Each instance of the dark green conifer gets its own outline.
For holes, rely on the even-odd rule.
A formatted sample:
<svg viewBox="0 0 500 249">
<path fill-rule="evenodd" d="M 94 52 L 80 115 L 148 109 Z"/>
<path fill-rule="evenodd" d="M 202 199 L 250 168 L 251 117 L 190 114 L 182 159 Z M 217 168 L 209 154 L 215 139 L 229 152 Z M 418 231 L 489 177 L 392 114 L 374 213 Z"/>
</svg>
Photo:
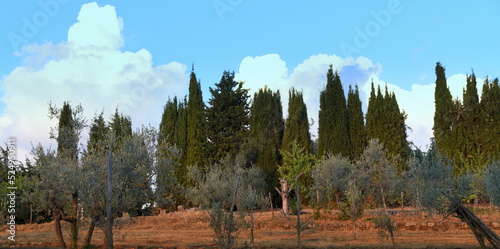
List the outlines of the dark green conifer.
<svg viewBox="0 0 500 249">
<path fill-rule="evenodd" d="M 193 69 L 190 76 L 189 93 L 187 108 L 187 138 L 186 161 L 186 165 L 190 166 L 198 164 L 199 167 L 203 161 L 203 147 L 206 142 L 206 138 L 204 130 L 205 122 L 205 104 L 203 101 L 202 93 L 200 83 L 197 79 Z"/>
<path fill-rule="evenodd" d="M 278 166 L 281 162 L 281 156 L 279 151 L 281 148 L 284 129 L 284 122 L 282 112 L 281 96 L 279 91 L 274 92 L 265 87 L 254 94 L 251 110 L 250 119 L 250 127 L 248 139 L 248 143 L 245 149 L 249 162 L 255 165 L 263 171 L 269 190 L 273 190 L 277 183 L 278 176 L 277 173 Z"/>
<path fill-rule="evenodd" d="M 283 137 L 282 150 L 286 151 L 290 151 L 295 140 L 299 148 L 304 148 L 306 152 L 311 153 L 313 148 L 313 142 L 312 144 L 309 128 L 309 124 L 307 112 L 307 108 L 304 102 L 302 93 L 292 88 L 289 92 L 288 115 L 285 122 L 285 128 Z"/>
<path fill-rule="evenodd" d="M 207 110 L 207 130 L 208 144 L 205 154 L 211 163 L 217 162 L 228 155 L 233 156 L 239 153 L 242 145 L 246 140 L 249 122 L 249 107 L 248 98 L 249 100 L 248 89 L 243 89 L 243 82 L 238 82 L 234 81 L 234 72 L 224 71 L 223 75 L 219 83 L 215 83 L 215 88 L 210 87 L 211 97 L 209 101 L 210 106 Z"/>
<path fill-rule="evenodd" d="M 434 132 L 434 137 L 436 145 L 440 154 L 448 157 L 452 156 L 453 152 L 451 141 L 451 137 L 453 117 L 454 106 L 451 94 L 447 85 L 444 67 L 438 62 L 435 68 L 436 77 L 435 100 L 435 109 L 433 130 Z"/>
<path fill-rule="evenodd" d="M 348 112 L 348 118 L 350 141 L 352 148 L 350 157 L 354 159 L 359 158 L 364 150 L 367 144 L 366 137 L 366 130 L 364 122 L 364 118 L 362 110 L 362 103 L 360 99 L 359 94 L 358 86 L 356 85 L 354 90 L 349 86 L 348 99 L 348 106 L 347 104 Z"/>
<path fill-rule="evenodd" d="M 348 131 L 348 118 L 345 94 L 342 85 L 338 72 L 334 73 L 331 64 L 327 74 L 327 83 L 325 89 L 321 91 L 320 96 L 319 126 L 318 135 L 318 156 L 326 155 L 327 153 L 340 154 L 347 156 L 351 155 L 350 137 Z"/>
</svg>

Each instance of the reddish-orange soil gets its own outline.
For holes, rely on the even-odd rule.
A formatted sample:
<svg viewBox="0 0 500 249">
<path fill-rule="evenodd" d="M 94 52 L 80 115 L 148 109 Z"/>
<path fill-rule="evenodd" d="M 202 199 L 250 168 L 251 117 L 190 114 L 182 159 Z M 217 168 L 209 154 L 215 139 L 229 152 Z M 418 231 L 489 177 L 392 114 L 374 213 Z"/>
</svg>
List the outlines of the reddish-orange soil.
<svg viewBox="0 0 500 249">
<path fill-rule="evenodd" d="M 114 242 L 115 248 L 216 248 L 213 238 L 213 233 L 209 226 L 209 215 L 203 211 L 191 211 L 187 210 L 154 216 L 133 218 L 121 218 L 116 221 L 117 226 L 114 230 Z M 429 217 L 423 213 L 417 215 L 413 212 L 399 212 L 393 216 L 396 222 L 397 229 L 395 239 L 397 248 L 478 248 L 478 243 L 469 228 L 457 218 Z M 364 217 L 357 222 L 357 239 L 353 238 L 352 221 L 337 221 L 334 210 L 329 213 L 321 212 L 320 217 L 314 217 L 312 210 L 306 209 L 301 218 L 307 223 L 308 229 L 302 233 L 302 242 L 303 248 L 392 248 L 392 242 L 388 240 L 381 240 L 378 231 L 370 220 L 376 212 L 372 210 L 367 211 Z M 248 245 L 252 248 L 297 248 L 297 233 L 295 229 L 296 216 L 285 217 L 278 211 L 274 211 L 274 218 L 269 210 L 268 212 L 256 213 L 255 243 Z M 35 247 L 48 246 L 57 246 L 53 223 L 22 225 L 17 226 L 16 242 L 9 243 L 7 239 L 6 226 L 1 227 L 3 231 L 0 237 L 0 246 L 10 246 L 14 247 L 25 246 Z M 483 209 L 478 212 L 479 217 L 498 234 L 500 230 L 500 212 Z M 237 247 L 249 242 L 249 229 L 241 228 L 237 236 Z M 100 247 L 104 244 L 103 233 L 100 229 L 96 229 L 91 243 Z M 86 222 L 82 220 L 80 230 L 80 244 L 86 236 L 87 226 Z M 65 241 L 69 246 L 69 224 L 63 223 Z"/>
</svg>

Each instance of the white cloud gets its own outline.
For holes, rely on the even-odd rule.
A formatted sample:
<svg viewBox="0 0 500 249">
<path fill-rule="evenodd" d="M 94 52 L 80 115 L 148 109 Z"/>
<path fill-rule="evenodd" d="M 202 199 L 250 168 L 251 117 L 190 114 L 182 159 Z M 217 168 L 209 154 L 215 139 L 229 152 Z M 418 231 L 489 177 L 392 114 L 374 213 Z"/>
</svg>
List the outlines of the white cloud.
<svg viewBox="0 0 500 249">
<path fill-rule="evenodd" d="M 84 115 L 89 119 L 104 110 L 106 118 L 110 117 L 116 107 L 125 114 L 131 116 L 134 127 L 144 124 L 158 126 L 167 96 L 184 96 L 187 92 L 188 77 L 185 65 L 174 62 L 165 65 L 153 66 L 151 53 L 144 49 L 134 52 L 122 52 L 118 50 L 123 44 L 123 22 L 112 6 L 99 7 L 96 3 L 82 5 L 77 22 L 68 30 L 68 41 L 57 44 L 30 45 L 25 47 L 20 55 L 25 59 L 26 65 L 15 69 L 1 80 L 4 93 L 1 100 L 6 106 L 0 118 L 1 139 L 5 141 L 8 136 L 16 137 L 18 142 L 18 158 L 22 159 L 29 154 L 32 143 L 55 147 L 55 143 L 49 139 L 50 126 L 55 126 L 57 122 L 47 117 L 48 101 L 61 107 L 63 102 L 69 100 L 72 105 L 82 104 L 85 110 Z M 86 135 L 82 140 L 86 142 Z"/>
</svg>

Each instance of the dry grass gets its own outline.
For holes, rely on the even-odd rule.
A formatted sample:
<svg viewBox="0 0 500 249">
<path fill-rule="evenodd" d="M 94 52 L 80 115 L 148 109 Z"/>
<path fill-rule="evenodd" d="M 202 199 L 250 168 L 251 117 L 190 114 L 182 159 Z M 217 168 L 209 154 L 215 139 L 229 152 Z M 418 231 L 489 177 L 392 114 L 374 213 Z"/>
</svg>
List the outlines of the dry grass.
<svg viewBox="0 0 500 249">
<path fill-rule="evenodd" d="M 207 213 L 202 211 L 182 211 L 154 216 L 129 219 L 120 219 L 116 221 L 117 227 L 114 231 L 114 243 L 117 248 L 215 248 L 213 241 L 213 234 L 209 227 L 209 217 Z M 397 225 L 396 242 L 398 248 L 477 248 L 477 242 L 468 227 L 455 218 L 429 217 L 412 215 L 408 213 L 394 215 Z M 335 219 L 335 212 L 329 214 L 323 213 L 315 220 L 311 210 L 306 210 L 305 219 L 309 224 L 309 228 L 303 234 L 303 248 L 387 248 L 393 246 L 389 240 L 381 241 L 370 220 L 375 212 L 369 212 L 358 222 L 358 240 L 353 240 L 351 221 L 339 221 Z M 272 217 L 271 212 L 263 212 L 257 215 L 255 235 L 255 243 L 250 246 L 254 248 L 296 248 L 295 217 L 285 218 L 278 212 L 273 213 L 276 217 Z M 53 229 L 54 223 L 17 226 L 16 242 L 5 246 L 56 246 L 57 242 Z M 497 212 L 478 215 L 489 225 L 500 224 L 500 214 Z M 249 231 L 243 229 L 238 235 L 238 247 L 249 240 Z M 103 233 L 100 229 L 96 229 L 92 243 L 98 245 L 103 245 Z M 69 243 L 69 224 L 63 223 L 64 235 L 67 243 Z M 87 226 L 83 221 L 80 230 L 80 242 L 85 237 Z M 3 232 L 0 236 L 1 246 L 6 240 L 7 232 Z M 500 228 L 495 228 L 496 233 L 500 233 Z"/>
</svg>

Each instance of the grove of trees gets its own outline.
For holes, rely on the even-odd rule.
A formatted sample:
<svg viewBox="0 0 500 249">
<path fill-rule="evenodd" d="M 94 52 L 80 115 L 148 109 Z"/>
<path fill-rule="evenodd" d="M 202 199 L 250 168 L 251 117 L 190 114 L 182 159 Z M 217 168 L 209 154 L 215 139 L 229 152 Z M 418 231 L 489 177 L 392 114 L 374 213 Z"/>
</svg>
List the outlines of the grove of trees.
<svg viewBox="0 0 500 249">
<path fill-rule="evenodd" d="M 113 219 L 127 212 L 133 215 L 148 215 L 154 207 L 169 209 L 178 205 L 201 207 L 209 212 L 216 240 L 221 247 L 230 247 L 234 241 L 233 235 L 239 228 L 232 211 L 235 205 L 253 220 L 255 210 L 273 205 L 282 207 L 286 216 L 290 214 L 288 207 L 297 194 L 292 186 L 300 185 L 300 204 L 319 209 L 335 208 L 340 210 L 340 218 L 355 220 L 362 216 L 364 208 L 382 207 L 388 215 L 388 207 L 395 205 L 413 205 L 446 215 L 463 213 L 462 200 L 473 197 L 478 201 L 491 201 L 500 205 L 500 91 L 498 79 L 485 80 L 481 96 L 477 91 L 477 82 L 475 74 L 468 76 L 462 100 L 452 99 L 446 80 L 444 67 L 438 62 L 435 68 L 436 76 L 435 109 L 432 145 L 424 152 L 407 141 L 406 113 L 400 109 L 394 92 L 372 85 L 366 114 L 363 113 L 358 86 L 349 86 L 346 98 L 339 73 L 330 68 L 326 72 L 325 88 L 318 92 L 320 104 L 318 137 L 316 141 L 311 140 L 310 124 L 302 92 L 291 87 L 287 103 L 281 103 L 281 93 L 265 87 L 257 90 L 252 98 L 242 82 L 235 81 L 234 72 L 224 71 L 220 81 L 211 89 L 208 103 L 204 103 L 200 83 L 193 69 L 190 75 L 189 96 L 167 96 L 159 127 L 143 126 L 133 130 L 131 117 L 121 114 L 118 109 L 107 119 L 101 112 L 88 121 L 83 115 L 83 106 L 64 102 L 62 108 L 49 104 L 50 117 L 58 120 L 58 125 L 48 132 L 57 143 L 57 150 L 34 145 L 31 158 L 13 168 L 8 163 L 8 146 L 0 146 L 0 205 L 6 206 L 7 171 L 15 169 L 18 203 L 18 223 L 25 223 L 54 221 L 59 247 L 78 248 L 78 230 L 85 221 L 90 226 L 83 243 L 91 245 L 94 229 L 106 229 L 106 175 L 108 163 L 112 163 L 113 175 L 111 210 Z M 61 222 L 70 222 L 71 244 L 63 240 Z M 85 127 L 89 128 L 89 141 L 80 141 Z M 2 223 L 7 217 L 6 208 L 1 208 L 0 215 Z M 283 104 L 289 104 L 287 116 L 283 114 Z M 470 225 L 475 235 L 480 224 Z M 399 197 L 405 195 L 404 203 Z"/>
</svg>

